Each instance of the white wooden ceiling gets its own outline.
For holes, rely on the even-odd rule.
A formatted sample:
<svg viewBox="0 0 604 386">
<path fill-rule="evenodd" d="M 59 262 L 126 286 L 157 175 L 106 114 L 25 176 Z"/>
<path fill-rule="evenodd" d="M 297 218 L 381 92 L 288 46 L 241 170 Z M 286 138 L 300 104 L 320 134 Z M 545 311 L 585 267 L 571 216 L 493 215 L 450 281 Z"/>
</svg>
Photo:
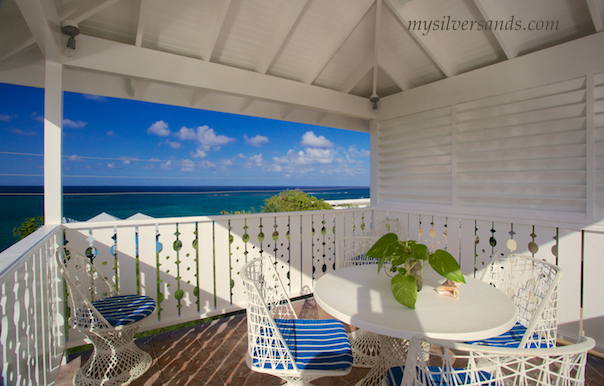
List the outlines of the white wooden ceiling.
<svg viewBox="0 0 604 386">
<path fill-rule="evenodd" d="M 604 0 L 47 0 L 0 0 L 0 82 L 43 86 L 24 71 L 46 60 L 63 62 L 66 69 L 65 90 L 130 98 L 302 121 L 309 119 L 295 117 L 313 111 L 312 122 L 330 125 L 331 114 L 354 119 L 368 120 L 373 113 L 369 99 L 375 93 L 381 98 L 429 83 L 523 55 L 603 30 Z M 525 27 L 532 21 L 558 21 L 558 29 L 535 31 L 454 30 L 408 31 L 408 21 L 442 21 L 447 19 L 461 21 L 499 20 L 505 22 L 513 18 Z M 81 31 L 73 57 L 65 56 L 66 36 L 60 33 L 60 23 L 66 19 L 77 22 Z M 120 78 L 121 92 L 112 91 L 110 77 Z M 341 127 L 351 124 L 332 120 L 332 126 Z M 180 100 L 171 95 L 174 87 L 179 89 Z M 161 93 L 172 101 L 148 96 Z"/>
</svg>

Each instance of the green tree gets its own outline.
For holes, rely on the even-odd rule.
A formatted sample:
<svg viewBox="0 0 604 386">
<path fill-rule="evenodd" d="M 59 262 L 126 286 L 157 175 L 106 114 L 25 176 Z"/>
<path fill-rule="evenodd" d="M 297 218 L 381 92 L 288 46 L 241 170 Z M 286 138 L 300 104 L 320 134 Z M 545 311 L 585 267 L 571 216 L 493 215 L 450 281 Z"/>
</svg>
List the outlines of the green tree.
<svg viewBox="0 0 604 386">
<path fill-rule="evenodd" d="M 23 239 L 29 235 L 34 232 L 44 224 L 44 216 L 35 216 L 37 217 L 27 219 L 22 223 L 20 227 L 13 228 L 13 235 L 19 238 L 19 240 Z"/>
<path fill-rule="evenodd" d="M 256 211 L 254 207 L 253 207 L 249 210 L 232 211 L 223 210 L 219 213 L 222 215 L 232 215 L 245 214 L 249 214 L 256 213 Z"/>
<path fill-rule="evenodd" d="M 333 209 L 331 205 L 322 199 L 318 199 L 314 196 L 310 196 L 305 192 L 297 190 L 286 190 L 274 196 L 264 200 L 264 205 L 262 208 L 262 212 L 276 212 L 295 211 L 314 210 Z"/>
</svg>

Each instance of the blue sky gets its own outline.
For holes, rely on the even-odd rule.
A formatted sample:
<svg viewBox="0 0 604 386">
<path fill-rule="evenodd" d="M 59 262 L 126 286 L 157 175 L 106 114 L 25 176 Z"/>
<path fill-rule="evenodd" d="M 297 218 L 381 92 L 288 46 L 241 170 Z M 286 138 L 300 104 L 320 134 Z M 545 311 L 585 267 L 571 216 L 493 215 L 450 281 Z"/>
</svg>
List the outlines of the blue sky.
<svg viewBox="0 0 604 386">
<path fill-rule="evenodd" d="M 64 185 L 187 186 L 369 186 L 369 134 L 322 127 L 156 104 L 65 92 L 63 122 Z M 17 185 L 43 185 L 43 90 L 0 83 L 0 186 Z"/>
</svg>

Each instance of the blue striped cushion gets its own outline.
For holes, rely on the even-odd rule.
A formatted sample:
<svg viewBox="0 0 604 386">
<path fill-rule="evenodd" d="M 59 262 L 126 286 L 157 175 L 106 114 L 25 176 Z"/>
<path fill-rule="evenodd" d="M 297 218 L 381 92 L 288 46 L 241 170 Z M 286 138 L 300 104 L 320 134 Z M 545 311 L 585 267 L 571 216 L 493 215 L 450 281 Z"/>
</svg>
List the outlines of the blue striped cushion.
<svg viewBox="0 0 604 386">
<path fill-rule="evenodd" d="M 518 322 L 508 331 L 498 336 L 497 336 L 483 340 L 471 341 L 465 343 L 487 346 L 518 348 L 526 332 L 526 327 Z M 547 342 L 541 342 L 540 344 L 530 343 L 529 348 L 548 348 Z M 534 340 L 538 340 L 538 334 L 533 333 Z"/>
<path fill-rule="evenodd" d="M 350 344 L 346 332 L 342 323 L 336 320 L 284 319 L 275 319 L 276 324 L 292 354 L 299 370 L 341 370 L 352 366 L 353 358 Z M 266 363 L 264 368 L 272 368 L 270 363 Z M 277 369 L 283 370 L 283 365 L 277 365 Z M 291 364 L 287 370 L 294 370 Z M 257 360 L 254 360 L 254 364 L 258 365 Z M 268 332 L 267 336 L 272 335 Z"/>
<path fill-rule="evenodd" d="M 462 372 L 455 375 L 455 379 L 445 376 L 444 378 L 439 373 L 443 371 L 442 368 L 430 366 L 428 369 L 430 373 L 429 376 L 429 385 L 439 386 L 454 385 L 461 385 L 474 382 L 474 380 L 470 379 L 466 382 L 467 373 Z M 388 370 L 387 374 L 387 378 L 389 386 L 401 386 L 404 372 L 404 366 L 399 367 L 394 367 Z M 480 381 L 487 381 L 491 379 L 491 375 L 483 371 L 479 371 L 478 374 Z M 462 371 L 465 369 L 457 368 L 453 369 L 457 371 Z M 495 384 L 495 382 L 491 382 L 490 384 L 483 384 L 486 386 Z M 452 381 L 453 382 L 448 382 L 448 378 Z"/>
<path fill-rule="evenodd" d="M 93 303 L 94 306 L 112 326 L 116 326 L 125 325 L 139 321 L 152 313 L 156 307 L 156 303 L 151 297 L 138 295 L 122 295 L 111 297 L 100 300 Z"/>
</svg>

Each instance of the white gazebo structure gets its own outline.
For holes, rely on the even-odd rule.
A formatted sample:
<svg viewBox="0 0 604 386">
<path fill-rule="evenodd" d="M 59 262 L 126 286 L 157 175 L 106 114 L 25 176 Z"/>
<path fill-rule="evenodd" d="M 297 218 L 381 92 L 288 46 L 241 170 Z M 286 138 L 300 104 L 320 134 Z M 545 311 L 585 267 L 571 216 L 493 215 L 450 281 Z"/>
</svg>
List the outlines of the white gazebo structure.
<svg viewBox="0 0 604 386">
<path fill-rule="evenodd" d="M 44 88 L 45 227 L 0 254 L 1 375 L 8 384 L 23 379 L 52 384 L 64 349 L 82 344 L 83 337 L 65 328 L 64 295 L 51 254 L 64 241 L 78 250 L 96 249 L 106 275 L 118 288 L 149 295 L 159 302 L 158 316 L 142 328 L 151 329 L 245 308 L 245 297 L 237 274 L 249 256 L 266 255 L 273 257 L 292 297 L 311 290 L 317 278 L 334 268 L 335 238 L 365 234 L 383 218 L 398 218 L 409 237 L 448 251 L 458 258 L 466 275 L 481 271 L 495 250 L 514 250 L 556 263 L 565 271 L 560 287 L 559 337 L 575 341 L 583 331 L 596 339 L 598 351 L 604 351 L 604 307 L 600 293 L 604 265 L 604 0 L 4 0 L 0 0 L 0 82 Z M 371 207 L 331 211 L 110 221 L 62 224 L 62 91 L 130 99 L 369 132 L 371 140 Z M 76 48 L 70 48 L 63 29 L 75 36 Z"/>
</svg>

